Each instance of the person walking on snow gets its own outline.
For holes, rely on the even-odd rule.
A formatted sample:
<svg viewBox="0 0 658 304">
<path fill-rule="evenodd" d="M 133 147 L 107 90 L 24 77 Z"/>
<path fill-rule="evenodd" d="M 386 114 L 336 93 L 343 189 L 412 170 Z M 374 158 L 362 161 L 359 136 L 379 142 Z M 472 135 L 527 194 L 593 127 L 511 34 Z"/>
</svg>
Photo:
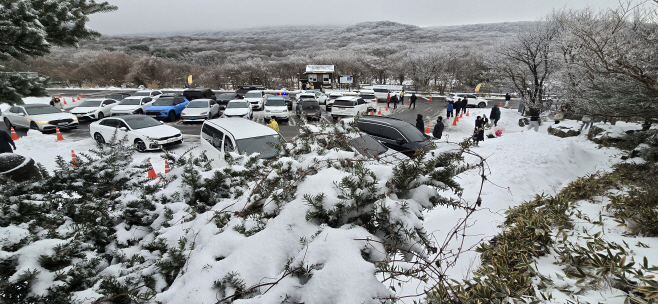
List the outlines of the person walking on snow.
<svg viewBox="0 0 658 304">
<path fill-rule="evenodd" d="M 581 120 L 583 123 L 580 130 L 584 129 L 582 128 L 586 129 L 588 128 L 591 122 L 591 117 L 587 115 L 583 115 L 582 119 Z"/>
<path fill-rule="evenodd" d="M 403 106 L 404 102 L 404 89 L 400 92 L 400 96 L 399 98 L 400 104 L 401 102 Z"/>
<path fill-rule="evenodd" d="M 497 122 L 498 122 L 500 118 L 501 112 L 498 106 L 499 105 L 494 105 L 492 109 L 490 114 L 490 118 L 494 125 L 495 126 L 497 126 Z"/>
<path fill-rule="evenodd" d="M 394 94 L 391 98 L 391 102 L 393 102 L 394 108 L 395 109 L 397 109 L 397 105 L 399 100 L 398 99 L 397 94 Z"/>
<path fill-rule="evenodd" d="M 278 122 L 277 124 L 275 117 L 276 116 L 272 116 L 268 125 L 270 127 L 276 131 L 279 132 Z"/>
<path fill-rule="evenodd" d="M 391 100 L 391 96 L 390 91 L 387 95 L 387 108 L 389 108 Z"/>
<path fill-rule="evenodd" d="M 462 105 L 462 100 L 460 97 L 454 104 L 454 108 L 455 112 L 454 114 L 455 116 L 459 116 Z"/>
<path fill-rule="evenodd" d="M 415 94 L 416 93 L 412 93 L 412 97 L 411 95 L 410 100 L 409 108 L 410 110 L 413 104 L 413 109 L 415 109 L 416 102 L 417 98 Z"/>
<path fill-rule="evenodd" d="M 481 116 L 477 116 L 477 118 L 475 122 L 475 128 L 473 136 L 473 140 L 474 140 L 476 146 L 479 146 L 479 141 L 484 141 L 484 121 Z"/>
<path fill-rule="evenodd" d="M 442 121 L 442 117 L 440 115 L 437 119 L 436 125 L 434 126 L 433 133 L 432 133 L 435 138 L 440 139 L 441 139 L 443 130 L 444 130 L 444 125 Z"/>
<path fill-rule="evenodd" d="M 452 101 L 448 101 L 446 107 L 447 113 L 447 117 L 454 117 L 453 112 L 454 102 Z"/>
<path fill-rule="evenodd" d="M 416 128 L 422 133 L 424 133 L 424 129 L 423 131 L 425 125 L 423 120 L 423 116 L 421 114 L 417 114 L 416 124 Z"/>
<path fill-rule="evenodd" d="M 0 154 L 5 153 L 13 153 L 14 150 L 16 150 L 16 146 L 10 135 L 10 134 L 3 130 L 0 130 Z M 12 150 L 11 146 L 14 146 Z"/>
<path fill-rule="evenodd" d="M 530 123 L 528 127 L 528 131 L 529 130 L 532 128 L 534 128 L 537 133 L 538 131 L 539 125 L 540 113 L 538 109 L 531 108 L 530 111 L 531 118 L 530 119 Z"/>
<path fill-rule="evenodd" d="M 509 107 L 509 103 L 511 99 L 511 97 L 509 93 L 506 93 L 505 98 L 505 108 Z"/>
</svg>

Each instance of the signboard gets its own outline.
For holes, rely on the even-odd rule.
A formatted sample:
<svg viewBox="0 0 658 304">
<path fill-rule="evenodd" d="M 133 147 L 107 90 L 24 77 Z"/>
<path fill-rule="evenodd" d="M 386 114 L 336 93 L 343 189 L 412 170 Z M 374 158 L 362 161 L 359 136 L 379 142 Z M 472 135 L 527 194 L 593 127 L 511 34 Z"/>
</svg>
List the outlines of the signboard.
<svg viewBox="0 0 658 304">
<path fill-rule="evenodd" d="M 352 84 L 353 82 L 353 77 L 351 76 L 340 76 L 339 81 L 342 84 Z"/>
</svg>

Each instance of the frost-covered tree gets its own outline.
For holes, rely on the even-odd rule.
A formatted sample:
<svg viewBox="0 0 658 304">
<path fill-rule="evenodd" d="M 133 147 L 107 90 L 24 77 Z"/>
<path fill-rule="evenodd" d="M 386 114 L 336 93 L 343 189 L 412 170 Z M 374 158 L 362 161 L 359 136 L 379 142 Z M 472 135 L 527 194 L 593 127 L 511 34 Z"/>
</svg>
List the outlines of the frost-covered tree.
<svg viewBox="0 0 658 304">
<path fill-rule="evenodd" d="M 631 1 L 620 4 L 617 8 L 598 11 L 591 9 L 559 12 L 553 15 L 553 19 L 561 26 L 561 50 L 566 66 L 564 81 L 565 97 L 572 102 L 572 106 L 579 112 L 602 117 L 631 118 L 640 118 L 644 120 L 647 130 L 658 117 L 658 46 L 658 3 L 637 3 Z"/>
<path fill-rule="evenodd" d="M 99 37 L 100 33 L 86 27 L 89 15 L 96 13 L 112 11 L 118 9 L 104 1 L 99 3 L 93 0 L 0 0 L 0 61 L 6 61 L 12 58 L 24 60 L 30 57 L 36 57 L 48 54 L 53 46 L 77 46 L 82 39 L 91 39 Z M 39 85 L 35 81 L 32 85 Z"/>
</svg>

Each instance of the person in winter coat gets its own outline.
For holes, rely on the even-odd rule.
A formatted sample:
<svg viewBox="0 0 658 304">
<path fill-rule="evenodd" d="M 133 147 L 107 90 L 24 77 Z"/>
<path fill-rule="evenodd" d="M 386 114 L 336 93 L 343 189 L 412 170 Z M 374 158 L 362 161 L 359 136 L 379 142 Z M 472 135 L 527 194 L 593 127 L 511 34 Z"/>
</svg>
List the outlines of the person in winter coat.
<svg viewBox="0 0 658 304">
<path fill-rule="evenodd" d="M 479 141 L 483 141 L 484 139 L 484 121 L 481 116 L 477 116 L 475 123 L 475 128 L 473 136 L 473 140 L 474 140 L 476 146 L 479 145 Z"/>
<path fill-rule="evenodd" d="M 402 103 L 403 105 L 404 101 L 404 93 L 405 93 L 403 89 L 400 93 L 399 99 L 400 103 Z"/>
<path fill-rule="evenodd" d="M 397 105 L 399 101 L 397 95 L 398 94 L 394 94 L 391 98 L 391 102 L 393 102 L 394 108 L 395 109 L 397 109 Z"/>
<path fill-rule="evenodd" d="M 414 110 L 415 108 L 417 98 L 414 92 L 413 94 L 412 92 L 412 96 L 410 98 L 409 108 L 410 110 L 413 104 L 413 106 Z"/>
<path fill-rule="evenodd" d="M 442 117 L 440 115 L 437 119 L 436 125 L 434 126 L 433 133 L 432 133 L 435 138 L 440 139 L 441 139 L 444 128 L 444 125 L 442 121 Z"/>
<path fill-rule="evenodd" d="M 454 104 L 455 116 L 459 116 L 462 105 L 462 100 L 460 97 Z"/>
<path fill-rule="evenodd" d="M 454 103 L 453 101 L 448 101 L 446 106 L 447 112 L 447 117 L 454 117 L 453 113 Z"/>
<path fill-rule="evenodd" d="M 421 114 L 417 114 L 416 124 L 416 128 L 422 133 L 424 133 L 424 129 L 423 131 L 425 125 L 423 120 L 423 116 Z"/>
<path fill-rule="evenodd" d="M 54 95 L 51 99 L 51 102 L 50 100 L 49 105 L 54 106 L 55 106 L 55 102 L 56 98 Z"/>
<path fill-rule="evenodd" d="M 528 127 L 528 131 L 529 130 L 532 128 L 534 128 L 536 132 L 538 132 L 540 116 L 540 113 L 538 109 L 531 108 L 530 111 L 531 118 L 530 119 L 530 123 Z"/>
<path fill-rule="evenodd" d="M 511 99 L 511 97 L 509 93 L 506 93 L 505 98 L 505 107 L 507 108 L 509 105 L 509 103 Z M 491 118 L 491 115 L 490 116 Z"/>
<path fill-rule="evenodd" d="M 390 105 L 391 99 L 391 96 L 390 91 L 387 95 L 387 109 Z"/>
<path fill-rule="evenodd" d="M 268 125 L 270 127 L 276 131 L 279 132 L 279 129 L 278 124 L 275 118 L 277 117 L 273 116 L 272 116 Z"/>
<path fill-rule="evenodd" d="M 461 109 L 462 113 L 465 113 L 466 111 L 466 109 L 468 105 L 468 100 L 467 96 L 464 96 L 463 101 L 462 99 L 462 104 Z"/>
<path fill-rule="evenodd" d="M 584 115 L 581 120 L 583 122 L 583 126 L 581 126 L 581 131 L 583 128 L 586 129 L 590 126 L 591 120 L 592 120 L 590 116 L 586 115 Z"/>
<path fill-rule="evenodd" d="M 56 108 L 60 110 L 64 109 L 63 108 L 63 103 L 61 102 L 59 98 L 54 98 L 53 105 Z"/>
<path fill-rule="evenodd" d="M 487 129 L 490 128 L 489 120 L 485 114 L 482 115 L 483 124 L 483 128 Z"/>
<path fill-rule="evenodd" d="M 494 105 L 492 109 L 490 114 L 490 118 L 493 123 L 494 126 L 497 126 L 497 123 L 500 118 L 501 112 L 498 106 L 499 105 Z"/>
<path fill-rule="evenodd" d="M 3 153 L 13 153 L 14 150 L 16 150 L 16 146 L 10 135 L 10 134 L 3 130 L 0 130 L 0 154 Z M 12 150 L 11 146 L 14 146 Z"/>
</svg>

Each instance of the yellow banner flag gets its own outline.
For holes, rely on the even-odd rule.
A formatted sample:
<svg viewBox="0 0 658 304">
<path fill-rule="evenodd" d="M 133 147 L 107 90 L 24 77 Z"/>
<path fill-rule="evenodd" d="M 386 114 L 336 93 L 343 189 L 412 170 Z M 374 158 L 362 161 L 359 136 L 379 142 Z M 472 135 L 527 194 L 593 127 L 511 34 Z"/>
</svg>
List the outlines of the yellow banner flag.
<svg viewBox="0 0 658 304">
<path fill-rule="evenodd" d="M 479 83 L 476 87 L 474 91 L 475 92 L 477 93 L 477 91 L 478 93 L 481 87 L 482 83 Z"/>
<path fill-rule="evenodd" d="M 188 78 L 188 85 L 191 85 L 193 83 L 192 79 L 192 75 L 189 75 Z"/>
</svg>

